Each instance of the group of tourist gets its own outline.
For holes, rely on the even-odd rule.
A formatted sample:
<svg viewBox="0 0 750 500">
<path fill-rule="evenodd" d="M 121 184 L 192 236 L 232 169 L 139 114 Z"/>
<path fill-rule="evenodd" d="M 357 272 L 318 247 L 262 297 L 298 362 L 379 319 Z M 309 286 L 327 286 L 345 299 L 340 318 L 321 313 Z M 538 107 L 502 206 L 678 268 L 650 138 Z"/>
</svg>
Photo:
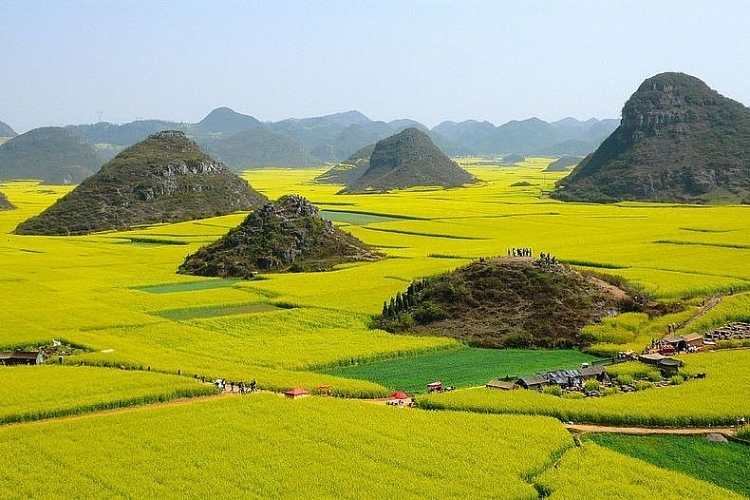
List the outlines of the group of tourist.
<svg viewBox="0 0 750 500">
<path fill-rule="evenodd" d="M 507 255 L 510 257 L 532 257 L 533 253 L 531 248 L 509 248 L 507 251 Z"/>
<path fill-rule="evenodd" d="M 217 379 L 213 382 L 219 392 L 227 391 L 233 393 L 234 393 L 236 387 L 239 394 L 248 394 L 254 392 L 257 384 L 255 379 L 246 384 L 244 381 L 236 382 L 232 381 L 228 382 L 223 379 Z"/>
</svg>

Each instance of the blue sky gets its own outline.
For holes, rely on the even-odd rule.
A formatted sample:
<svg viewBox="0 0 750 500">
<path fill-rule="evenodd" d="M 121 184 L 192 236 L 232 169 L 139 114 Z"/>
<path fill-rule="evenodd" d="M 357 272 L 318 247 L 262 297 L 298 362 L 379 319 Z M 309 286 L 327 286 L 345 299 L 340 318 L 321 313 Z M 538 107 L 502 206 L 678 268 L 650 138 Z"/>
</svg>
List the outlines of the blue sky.
<svg viewBox="0 0 750 500">
<path fill-rule="evenodd" d="M 412 0 L 343 1 L 335 0 L 199 1 L 81 0 L 4 0 L 0 8 L 0 119 L 20 133 L 39 126 L 105 121 L 121 123 L 147 117 L 196 123 L 215 107 L 226 106 L 264 121 L 314 116 L 356 109 L 376 120 L 415 119 L 431 127 L 445 120 L 487 120 L 497 125 L 534 116 L 550 121 L 568 117 L 619 118 L 622 105 L 644 79 L 664 71 L 680 71 L 694 75 L 726 96 L 750 105 L 750 3 L 746 0 L 711 2 L 688 0 L 607 1 L 570 0 L 466 1 Z"/>
</svg>

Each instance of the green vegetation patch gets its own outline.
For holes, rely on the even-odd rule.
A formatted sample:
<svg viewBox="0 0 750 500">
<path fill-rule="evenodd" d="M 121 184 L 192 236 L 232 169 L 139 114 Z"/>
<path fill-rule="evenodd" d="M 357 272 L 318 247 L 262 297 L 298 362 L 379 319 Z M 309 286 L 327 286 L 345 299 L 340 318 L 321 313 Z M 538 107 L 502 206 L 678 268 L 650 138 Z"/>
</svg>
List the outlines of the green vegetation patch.
<svg viewBox="0 0 750 500">
<path fill-rule="evenodd" d="M 135 287 L 133 289 L 149 293 L 159 294 L 170 293 L 174 293 L 212 289 L 233 287 L 238 280 L 228 279 L 223 279 L 219 280 L 207 280 L 179 283 L 173 283 L 158 285 L 154 285 Z"/>
<path fill-rule="evenodd" d="M 702 435 L 689 436 L 659 435 L 638 436 L 614 434 L 588 434 L 585 439 L 612 450 L 648 462 L 661 468 L 676 471 L 750 497 L 750 482 L 747 477 L 747 471 L 750 467 L 750 455 L 748 447 L 741 444 L 729 442 L 712 442 Z"/>
<path fill-rule="evenodd" d="M 163 318 L 177 321 L 204 318 L 254 313 L 262 313 L 291 308 L 291 306 L 284 303 L 284 307 L 266 303 L 251 303 L 247 304 L 224 306 L 214 306 L 167 310 L 154 312 L 150 313 Z"/>
<path fill-rule="evenodd" d="M 462 348 L 462 349 L 430 353 L 425 355 L 361 365 L 343 367 L 325 371 L 327 373 L 344 377 L 372 381 L 395 390 L 403 390 L 409 393 L 427 393 L 426 384 L 435 381 L 441 381 L 446 385 L 461 387 L 483 385 L 492 379 L 508 376 L 517 377 L 531 375 L 540 371 L 580 367 L 582 362 L 591 362 L 600 359 L 576 350 L 538 350 L 504 349 Z"/>
</svg>

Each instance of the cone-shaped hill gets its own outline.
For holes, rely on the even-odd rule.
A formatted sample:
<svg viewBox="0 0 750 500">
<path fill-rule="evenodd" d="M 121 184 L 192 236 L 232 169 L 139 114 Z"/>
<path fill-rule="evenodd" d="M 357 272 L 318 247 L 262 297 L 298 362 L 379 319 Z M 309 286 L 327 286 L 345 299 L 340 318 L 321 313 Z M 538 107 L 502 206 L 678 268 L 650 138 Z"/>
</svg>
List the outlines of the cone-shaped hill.
<svg viewBox="0 0 750 500">
<path fill-rule="evenodd" d="M 370 157 L 369 166 L 365 173 L 341 191 L 342 194 L 384 192 L 394 189 L 402 189 L 420 186 L 456 187 L 477 181 L 478 180 L 449 158 L 435 145 L 427 134 L 416 128 L 410 127 L 399 133 L 377 142 Z"/>
<path fill-rule="evenodd" d="M 258 272 L 301 271 L 318 271 L 330 269 L 337 264 L 358 261 L 372 261 L 380 259 L 382 255 L 374 251 L 354 236 L 341 230 L 321 217 L 318 209 L 303 197 L 296 195 L 287 195 L 254 211 L 241 224 L 215 243 L 206 246 L 186 258 L 185 262 L 178 269 L 178 273 L 205 276 L 232 277 L 248 277 Z"/>
<path fill-rule="evenodd" d="M 14 137 L 18 135 L 9 125 L 1 121 L 0 122 L 0 137 Z"/>
<path fill-rule="evenodd" d="M 338 164 L 314 179 L 317 183 L 340 184 L 348 185 L 354 182 L 366 172 L 370 165 L 370 157 L 375 149 L 375 144 L 371 144 L 360 149 L 354 153 L 344 161 Z"/>
<path fill-rule="evenodd" d="M 569 176 L 561 180 L 552 196 L 567 201 L 614 202 L 624 200 L 703 203 L 750 203 L 750 109 L 742 104 L 721 95 L 696 78 L 682 73 L 662 73 L 644 81 L 623 107 L 621 124 L 595 151 L 584 159 Z"/>
<path fill-rule="evenodd" d="M 212 159 L 182 133 L 177 131 L 164 131 L 153 135 L 123 151 L 102 167 L 100 171 L 86 180 L 39 215 L 21 223 L 16 229 L 16 234 L 67 235 L 85 234 L 107 230 L 126 230 L 138 225 L 166 222 L 170 223 L 222 215 L 241 210 L 251 210 L 267 201 L 265 197 L 252 189 L 247 182 L 229 171 L 226 166 Z"/>
<path fill-rule="evenodd" d="M 15 206 L 11 203 L 10 202 L 7 197 L 4 193 L 0 192 L 0 210 L 11 210 L 15 208 Z"/>
<path fill-rule="evenodd" d="M 104 161 L 89 140 L 69 130 L 59 127 L 44 127 L 35 129 L 15 137 L 0 145 L 0 179 L 46 179 L 50 173 L 62 168 L 77 164 L 91 171 L 97 171 Z"/>
<path fill-rule="evenodd" d="M 586 340 L 579 335 L 580 328 L 615 312 L 635 308 L 629 293 L 595 278 L 575 271 L 546 256 L 540 259 L 526 258 L 503 258 L 481 259 L 451 272 L 413 282 L 404 293 L 400 293 L 388 303 L 384 303 L 383 314 L 376 319 L 373 326 L 390 331 L 413 334 L 450 336 L 476 346 L 493 347 L 547 347 L 562 348 L 580 345 Z"/>
</svg>

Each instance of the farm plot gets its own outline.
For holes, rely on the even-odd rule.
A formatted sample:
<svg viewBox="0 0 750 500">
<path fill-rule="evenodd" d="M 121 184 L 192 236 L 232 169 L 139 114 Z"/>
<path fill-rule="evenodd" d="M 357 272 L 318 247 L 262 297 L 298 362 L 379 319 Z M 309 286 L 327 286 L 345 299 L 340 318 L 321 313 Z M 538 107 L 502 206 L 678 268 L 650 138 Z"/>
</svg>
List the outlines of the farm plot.
<svg viewBox="0 0 750 500">
<path fill-rule="evenodd" d="M 685 364 L 685 369 L 693 373 L 705 372 L 705 378 L 693 380 L 680 385 L 625 394 L 618 394 L 599 398 L 571 399 L 525 390 L 501 391 L 490 389 L 471 390 L 418 397 L 419 405 L 427 408 L 472 411 L 487 413 L 515 413 L 553 416 L 563 421 L 568 421 L 614 425 L 668 427 L 700 427 L 734 425 L 739 416 L 750 416 L 750 402 L 747 397 L 747 388 L 750 384 L 750 350 L 735 350 L 692 354 L 681 357 Z"/>
<path fill-rule="evenodd" d="M 427 392 L 426 384 L 435 381 L 441 381 L 446 385 L 457 387 L 466 387 L 483 385 L 492 379 L 508 375 L 520 377 L 534 374 L 540 371 L 581 367 L 581 362 L 592 362 L 600 358 L 577 351 L 567 350 L 545 350 L 493 349 L 468 348 L 464 347 L 417 356 L 353 366 L 347 366 L 324 371 L 329 374 L 372 381 L 394 390 L 404 390 L 411 394 L 423 393 Z"/>
<path fill-rule="evenodd" d="M 750 484 L 747 477 L 747 472 L 750 468 L 750 456 L 747 446 L 732 442 L 711 442 L 704 436 L 675 436 L 665 435 L 633 436 L 614 434 L 587 434 L 584 440 L 628 456 L 642 460 L 663 469 L 672 470 L 733 491 L 750 498 Z"/>
<path fill-rule="evenodd" d="M 6 448 L 0 459 L 0 483 L 7 498 L 116 497 L 184 498 L 458 498 L 538 499 L 537 491 L 523 479 L 546 467 L 552 459 L 573 446 L 571 437 L 560 424 L 542 417 L 487 416 L 452 413 L 405 411 L 360 402 L 314 397 L 291 401 L 272 395 L 259 394 L 245 397 L 216 398 L 187 405 L 147 408 L 127 413 L 90 416 L 76 422 L 49 422 L 0 428 L 0 438 Z M 83 426 L 87 442 L 107 445 L 82 447 L 80 443 Z M 38 488 L 50 477 L 57 477 L 54 487 Z"/>
<path fill-rule="evenodd" d="M 78 367 L 47 365 L 34 366 L 0 367 L 0 423 L 21 422 L 144 404 L 178 398 L 204 395 L 216 393 L 212 386 L 203 385 L 192 379 L 150 372 L 115 370 L 91 367 Z"/>
<path fill-rule="evenodd" d="M 554 468 L 550 468 L 535 478 L 535 483 L 549 500 L 575 499 L 580 500 L 597 500 L 605 498 L 629 499 L 650 498 L 665 498 L 685 500 L 719 500 L 740 499 L 745 497 L 734 492 L 674 471 L 663 469 L 638 459 L 629 457 L 599 446 L 591 442 L 585 442 L 584 446 L 576 448 L 566 453 Z"/>
</svg>

